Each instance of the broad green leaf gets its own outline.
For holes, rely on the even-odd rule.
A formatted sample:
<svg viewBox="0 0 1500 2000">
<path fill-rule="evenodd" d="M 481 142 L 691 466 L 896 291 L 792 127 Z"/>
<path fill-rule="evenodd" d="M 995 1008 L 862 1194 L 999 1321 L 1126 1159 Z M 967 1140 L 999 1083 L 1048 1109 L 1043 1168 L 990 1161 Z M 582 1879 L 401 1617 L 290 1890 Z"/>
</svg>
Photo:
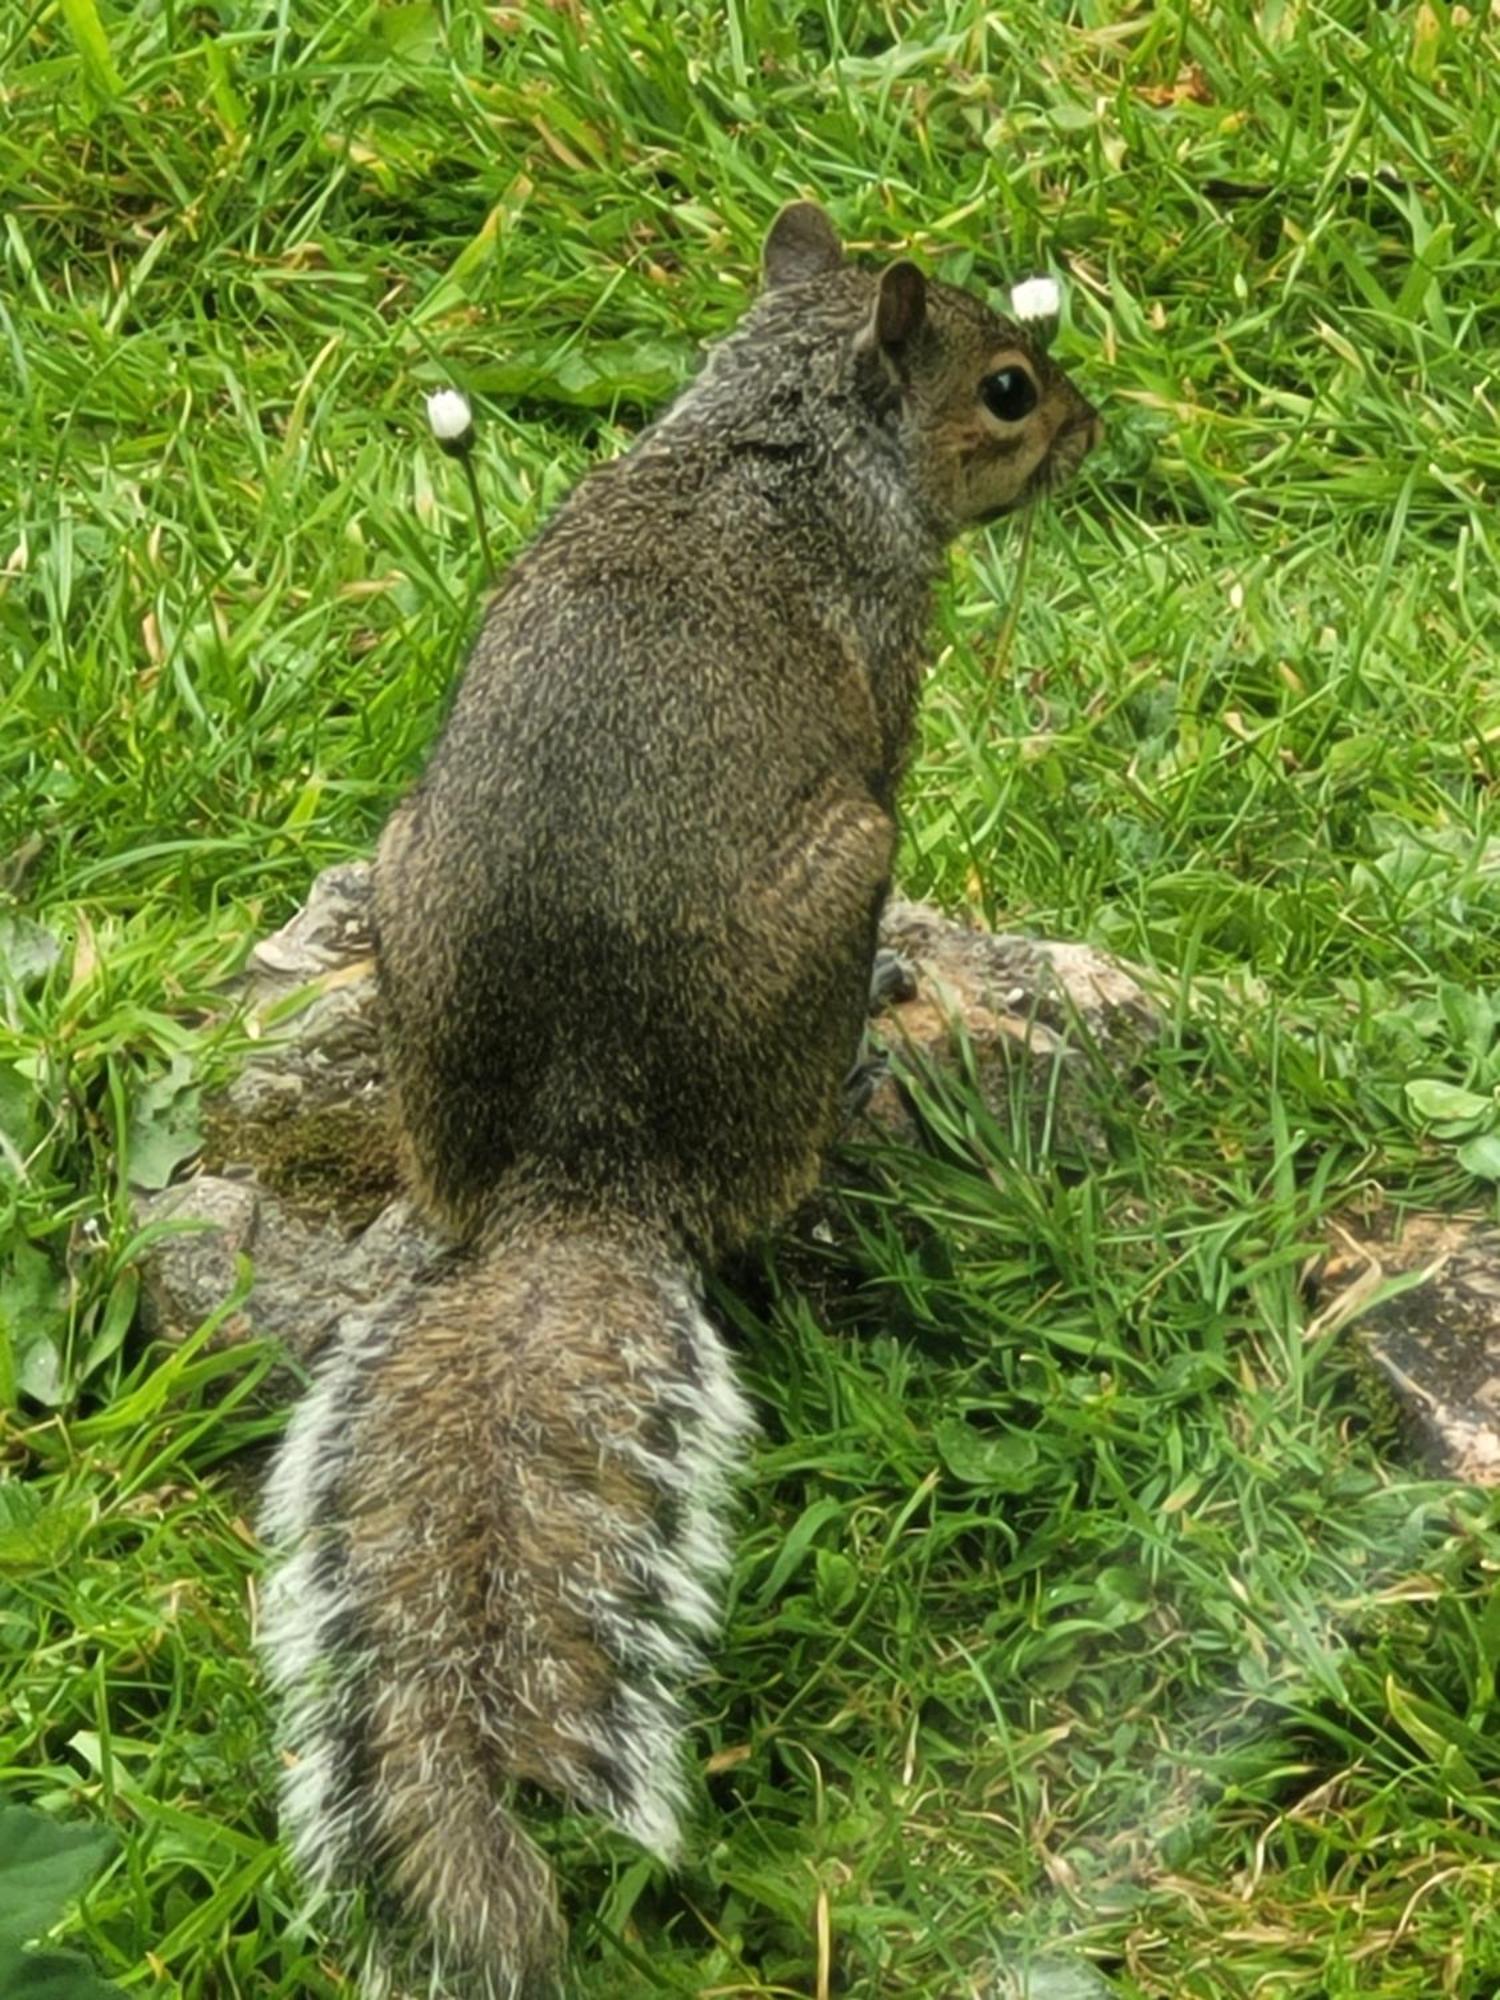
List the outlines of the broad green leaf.
<svg viewBox="0 0 1500 2000">
<path fill-rule="evenodd" d="M 97 1825 L 70 1823 L 25 1806 L 0 1805 L 0 1948 L 16 1948 L 46 1933 L 104 1862 L 115 1843 L 111 1834 Z M 9 1996 L 14 1989 L 9 1982 L 0 1978 L 0 1991 Z"/>
<path fill-rule="evenodd" d="M 815 1551 L 815 1569 L 818 1601 L 823 1611 L 829 1615 L 841 1611 L 855 1595 L 858 1585 L 858 1568 L 852 1560 L 837 1550 L 820 1548 Z"/>
<path fill-rule="evenodd" d="M 50 1496 L 44 1500 L 35 1487 L 15 1479 L 0 1480 L 0 1575 L 20 1575 L 48 1570 L 72 1559 L 93 1512 L 89 1502 L 79 1495 Z"/>
<path fill-rule="evenodd" d="M 201 1092 L 193 1080 L 192 1066 L 185 1058 L 177 1058 L 166 1073 L 144 1083 L 134 1094 L 127 1136 L 129 1181 L 138 1188 L 157 1189 L 167 1186 L 178 1166 L 201 1149 L 202 1133 L 199 1118 Z"/>
<path fill-rule="evenodd" d="M 51 1407 L 63 1394 L 61 1356 L 67 1321 L 64 1282 L 45 1252 L 16 1232 L 0 1254 L 0 1373 L 11 1399 L 18 1390 Z"/>
<path fill-rule="evenodd" d="M 374 13 L 371 22 L 372 34 L 394 54 L 412 61 L 431 60 L 442 50 L 443 27 L 435 8 L 428 0 L 416 0 L 416 4 L 396 4 L 384 6 Z"/>
<path fill-rule="evenodd" d="M 248 116 L 244 101 L 235 88 L 232 52 L 218 41 L 210 40 L 203 44 L 203 53 L 208 73 L 211 98 L 221 121 L 229 132 L 237 135 L 245 128 Z"/>
<path fill-rule="evenodd" d="M 1038 1453 L 1034 1440 L 1020 1432 L 985 1436 L 962 1418 L 945 1418 L 934 1425 L 934 1440 L 944 1464 L 955 1477 L 969 1485 L 1013 1492 L 1025 1492 L 1035 1483 Z"/>
<path fill-rule="evenodd" d="M 1103 1608 L 1106 1621 L 1110 1629 L 1135 1622 L 1148 1614 L 1153 1605 L 1149 1582 L 1142 1571 L 1125 1565 L 1110 1565 L 1100 1572 L 1095 1592 Z"/>
<path fill-rule="evenodd" d="M 101 1980 L 81 1957 L 58 1951 L 23 1952 L 0 1944 L 0 1991 L 7 2000 L 122 2000 L 123 1989 Z"/>
<path fill-rule="evenodd" d="M 0 989 L 10 983 L 22 990 L 37 983 L 57 964 L 62 954 L 61 945 L 52 932 L 25 917 L 0 914 Z"/>
<path fill-rule="evenodd" d="M 1433 1079 L 1422 1078 L 1409 1081 L 1405 1086 L 1405 1095 L 1412 1110 L 1420 1118 L 1427 1121 L 1460 1122 L 1480 1119 L 1494 1114 L 1497 1108 L 1494 1099 Z"/>
<path fill-rule="evenodd" d="M 45 1129 L 41 1094 L 36 1084 L 13 1065 L 0 1065 L 0 1175 L 19 1176 L 27 1168 L 28 1157 Z"/>
<path fill-rule="evenodd" d="M 476 390 L 494 399 L 545 402 L 585 408 L 610 408 L 618 402 L 648 408 L 659 403 L 682 383 L 691 366 L 692 350 L 684 345 L 648 336 L 589 342 L 557 352 L 551 349 L 470 369 L 469 378 Z"/>
<path fill-rule="evenodd" d="M 987 2000 L 1108 2000 L 1114 1988 L 1083 1959 L 1044 1958 L 1018 1953 L 1014 1957 L 1001 1960 L 996 1967 L 996 1983 L 987 1990 Z"/>
<path fill-rule="evenodd" d="M 128 1266 L 116 1274 L 95 1331 L 90 1339 L 81 1370 L 81 1377 L 86 1380 L 119 1350 L 135 1318 L 140 1288 L 139 1274 L 135 1267 Z"/>
</svg>

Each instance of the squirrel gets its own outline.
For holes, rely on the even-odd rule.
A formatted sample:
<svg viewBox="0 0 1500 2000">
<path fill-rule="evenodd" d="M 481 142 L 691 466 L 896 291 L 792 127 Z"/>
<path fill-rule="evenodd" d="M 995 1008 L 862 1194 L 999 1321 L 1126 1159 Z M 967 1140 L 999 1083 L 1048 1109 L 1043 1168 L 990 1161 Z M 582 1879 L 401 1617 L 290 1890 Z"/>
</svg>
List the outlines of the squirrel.
<svg viewBox="0 0 1500 2000">
<path fill-rule="evenodd" d="M 263 1528 L 279 1554 L 267 1592 L 262 1641 L 284 1708 L 284 1821 L 295 1861 L 316 1891 L 363 1897 L 366 1993 L 450 2000 L 540 2000 L 561 1993 L 565 1929 L 549 1867 L 512 1812 L 516 1789 L 535 1786 L 601 1815 L 671 1862 L 685 1809 L 683 1692 L 718 1621 L 729 1494 L 753 1425 L 723 1340 L 702 1310 L 700 1274 L 788 1212 L 814 1184 L 858 1056 L 896 836 L 895 797 L 913 733 L 931 596 L 952 538 L 1062 484 L 1100 435 L 1098 415 L 1029 331 L 904 259 L 874 271 L 848 263 L 827 213 L 801 201 L 780 211 L 765 241 L 763 293 L 682 394 L 625 454 L 585 475 L 495 592 L 424 774 L 384 826 L 375 866 L 376 961 L 398 1140 L 414 1199 L 456 1247 L 430 1279 L 344 1331 L 291 1420 L 269 1478 Z"/>
</svg>

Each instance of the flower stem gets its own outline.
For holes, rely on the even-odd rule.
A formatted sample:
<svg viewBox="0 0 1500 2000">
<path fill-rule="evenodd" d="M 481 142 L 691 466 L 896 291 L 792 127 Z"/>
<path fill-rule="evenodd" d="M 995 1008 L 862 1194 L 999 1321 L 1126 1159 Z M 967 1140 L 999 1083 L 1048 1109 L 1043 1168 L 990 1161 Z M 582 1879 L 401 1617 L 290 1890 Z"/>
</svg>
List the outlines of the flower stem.
<svg viewBox="0 0 1500 2000">
<path fill-rule="evenodd" d="M 462 453 L 461 462 L 470 493 L 478 537 L 484 563 L 486 587 L 493 588 L 497 579 L 497 572 L 489 541 L 481 493 L 474 468 L 472 450 Z"/>
</svg>

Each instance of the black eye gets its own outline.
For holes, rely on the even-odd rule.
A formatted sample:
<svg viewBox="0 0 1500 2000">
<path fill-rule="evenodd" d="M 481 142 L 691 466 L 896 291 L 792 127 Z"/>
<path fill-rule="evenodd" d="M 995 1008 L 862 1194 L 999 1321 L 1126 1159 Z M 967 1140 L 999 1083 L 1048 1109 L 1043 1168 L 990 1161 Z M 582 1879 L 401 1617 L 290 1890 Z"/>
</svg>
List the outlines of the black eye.
<svg viewBox="0 0 1500 2000">
<path fill-rule="evenodd" d="M 1020 366 L 1010 366 L 986 376 L 980 383 L 980 395 L 986 407 L 995 418 L 1008 423 L 1018 422 L 1035 409 L 1038 401 L 1037 387 L 1031 376 Z"/>
</svg>

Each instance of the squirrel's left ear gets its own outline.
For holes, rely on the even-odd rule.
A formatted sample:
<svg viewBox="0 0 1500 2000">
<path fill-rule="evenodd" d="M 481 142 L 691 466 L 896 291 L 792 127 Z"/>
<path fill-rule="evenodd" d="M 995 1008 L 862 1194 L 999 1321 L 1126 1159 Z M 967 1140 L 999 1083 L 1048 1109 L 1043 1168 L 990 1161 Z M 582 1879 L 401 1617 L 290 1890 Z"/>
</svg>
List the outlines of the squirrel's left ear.
<svg viewBox="0 0 1500 2000">
<path fill-rule="evenodd" d="M 919 267 L 906 259 L 887 266 L 880 276 L 874 308 L 860 338 L 860 347 L 877 350 L 899 365 L 902 354 L 922 328 L 926 317 L 926 281 Z"/>
<path fill-rule="evenodd" d="M 799 200 L 782 208 L 771 225 L 764 245 L 763 266 L 768 290 L 811 280 L 838 269 L 843 261 L 842 246 L 831 219 L 816 202 Z"/>
</svg>

